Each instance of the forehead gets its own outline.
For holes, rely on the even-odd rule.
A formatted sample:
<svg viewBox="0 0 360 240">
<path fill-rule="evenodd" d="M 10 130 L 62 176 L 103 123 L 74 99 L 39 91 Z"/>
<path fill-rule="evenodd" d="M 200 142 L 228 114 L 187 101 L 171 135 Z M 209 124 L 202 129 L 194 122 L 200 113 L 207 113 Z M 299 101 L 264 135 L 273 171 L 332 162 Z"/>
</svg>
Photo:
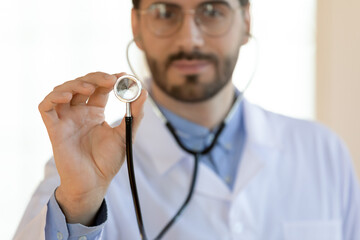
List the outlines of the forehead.
<svg viewBox="0 0 360 240">
<path fill-rule="evenodd" d="M 184 8 L 188 8 L 188 7 L 192 8 L 197 6 L 202 3 L 209 2 L 225 2 L 229 4 L 231 7 L 231 5 L 234 6 L 234 4 L 239 0 L 141 0 L 140 3 L 140 8 L 146 8 L 149 6 L 154 3 L 169 3 L 178 5 Z"/>
</svg>

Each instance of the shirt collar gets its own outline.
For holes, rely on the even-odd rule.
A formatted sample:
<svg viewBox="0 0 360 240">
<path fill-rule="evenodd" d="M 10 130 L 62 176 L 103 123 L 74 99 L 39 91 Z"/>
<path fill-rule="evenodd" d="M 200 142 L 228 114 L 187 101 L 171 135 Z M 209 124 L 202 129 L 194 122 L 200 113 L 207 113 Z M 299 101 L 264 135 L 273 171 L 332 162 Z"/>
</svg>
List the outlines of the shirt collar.
<svg viewBox="0 0 360 240">
<path fill-rule="evenodd" d="M 152 104 L 147 100 L 144 107 L 144 118 L 138 129 L 136 140 L 134 143 L 137 153 L 142 155 L 141 157 L 148 159 L 156 168 L 160 174 L 163 174 L 183 159 L 192 159 L 192 156 L 181 149 L 176 142 L 171 134 L 163 123 L 154 112 Z M 231 126 L 232 121 L 236 122 L 238 118 L 243 116 L 244 122 L 244 131 L 246 132 L 248 145 L 272 147 L 280 147 L 278 139 L 275 137 L 272 128 L 268 127 L 266 112 L 260 108 L 249 103 L 244 98 L 243 101 L 239 106 L 239 108 L 233 116 L 228 125 L 224 130 L 224 136 L 220 136 L 219 141 L 222 145 L 227 134 L 231 135 L 236 134 L 233 130 Z"/>
<path fill-rule="evenodd" d="M 158 105 L 161 111 L 169 122 L 172 124 L 175 129 L 178 136 L 185 146 L 190 149 L 199 151 L 203 150 L 206 146 L 210 145 L 213 139 L 218 128 L 217 127 L 211 131 L 211 130 L 205 127 L 195 123 L 187 120 L 179 116 L 160 105 Z M 241 133 L 240 137 L 244 137 L 243 120 L 242 115 L 243 103 L 241 102 L 230 119 L 220 135 L 217 142 L 218 145 L 226 149 L 229 147 L 229 143 L 234 142 L 234 138 L 239 136 Z M 238 90 L 235 95 L 239 96 L 240 92 Z"/>
</svg>

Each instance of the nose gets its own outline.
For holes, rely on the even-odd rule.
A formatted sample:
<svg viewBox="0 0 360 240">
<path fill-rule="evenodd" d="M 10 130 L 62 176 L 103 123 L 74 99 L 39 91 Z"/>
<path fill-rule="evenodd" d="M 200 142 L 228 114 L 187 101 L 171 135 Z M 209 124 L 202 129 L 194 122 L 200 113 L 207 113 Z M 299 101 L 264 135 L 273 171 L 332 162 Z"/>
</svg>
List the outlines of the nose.
<svg viewBox="0 0 360 240">
<path fill-rule="evenodd" d="M 183 19 L 182 24 L 176 35 L 176 39 L 175 42 L 177 46 L 177 47 L 186 52 L 189 52 L 194 50 L 194 49 L 202 47 L 204 45 L 204 41 L 203 34 L 198 25 L 196 22 L 195 17 L 193 12 L 185 12 L 184 15 Z"/>
</svg>

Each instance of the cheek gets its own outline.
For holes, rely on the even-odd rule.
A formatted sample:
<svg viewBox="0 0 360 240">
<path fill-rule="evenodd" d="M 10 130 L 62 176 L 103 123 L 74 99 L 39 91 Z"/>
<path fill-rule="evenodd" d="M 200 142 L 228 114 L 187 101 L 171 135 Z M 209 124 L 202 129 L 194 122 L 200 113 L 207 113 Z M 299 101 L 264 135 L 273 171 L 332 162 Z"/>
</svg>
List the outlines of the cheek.
<svg viewBox="0 0 360 240">
<path fill-rule="evenodd" d="M 164 65 L 167 58 L 167 54 L 166 49 L 163 48 L 161 44 L 153 43 L 149 43 L 151 44 L 144 45 L 144 47 L 143 51 L 147 57 L 148 58 L 149 58 L 156 62 L 158 68 L 162 68 Z"/>
</svg>

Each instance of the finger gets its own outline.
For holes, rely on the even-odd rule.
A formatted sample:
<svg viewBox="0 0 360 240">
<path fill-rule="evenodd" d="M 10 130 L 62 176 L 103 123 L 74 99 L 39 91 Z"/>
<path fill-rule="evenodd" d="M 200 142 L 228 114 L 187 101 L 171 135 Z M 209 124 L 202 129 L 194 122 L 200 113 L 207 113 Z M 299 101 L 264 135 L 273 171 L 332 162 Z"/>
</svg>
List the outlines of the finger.
<svg viewBox="0 0 360 240">
<path fill-rule="evenodd" d="M 142 118 L 143 118 L 144 113 L 143 112 L 143 107 L 148 95 L 147 91 L 144 89 L 143 88 L 141 94 L 137 100 L 131 103 L 131 109 L 133 120 L 133 124 L 132 128 L 133 132 L 133 140 L 134 138 L 137 130 Z M 123 119 L 119 126 L 118 126 L 114 128 L 121 137 L 125 136 L 125 120 Z"/>
<path fill-rule="evenodd" d="M 119 73 L 114 74 L 114 75 L 117 79 L 121 77 L 121 76 L 128 75 L 127 73 L 123 72 Z"/>
<path fill-rule="evenodd" d="M 91 96 L 89 99 L 87 104 L 91 106 L 104 107 L 106 106 L 108 100 L 108 96 L 109 92 L 113 89 L 113 86 L 111 86 L 111 88 L 102 87 L 98 87 L 95 92 Z M 124 73 L 119 73 L 111 75 L 113 76 L 117 79 L 122 76 L 127 74 L 123 72 Z"/>
<path fill-rule="evenodd" d="M 54 91 L 66 92 L 70 92 L 73 96 L 70 105 L 74 105 L 85 104 L 90 95 L 95 91 L 95 87 L 93 84 L 78 80 L 73 80 L 64 83 L 54 88 Z"/>
<path fill-rule="evenodd" d="M 81 104 L 85 105 L 89 97 L 88 95 L 79 94 L 75 94 L 72 99 L 70 105 L 74 106 L 77 105 L 81 105 Z"/>
<path fill-rule="evenodd" d="M 81 95 L 90 96 L 95 90 L 96 86 L 90 83 L 79 80 L 73 80 L 64 83 L 56 87 L 55 87 L 53 91 L 55 92 L 59 91 L 60 92 L 68 92 L 72 93 L 72 95 L 80 94 Z"/>
<path fill-rule="evenodd" d="M 106 73 L 100 72 L 93 72 L 95 73 L 90 73 L 84 76 L 77 79 L 75 80 L 79 80 L 90 83 L 97 86 L 98 87 L 102 87 L 106 88 L 111 89 L 115 83 L 117 79 L 118 78 L 114 75 L 111 75 Z"/>
<path fill-rule="evenodd" d="M 39 104 L 38 108 L 43 119 L 45 123 L 45 125 L 49 121 L 55 122 L 59 119 L 57 114 L 55 108 L 58 104 L 63 104 L 71 102 L 72 94 L 68 92 L 64 92 L 56 91 L 57 92 L 52 92 L 45 97 L 43 101 Z"/>
<path fill-rule="evenodd" d="M 98 87 L 88 100 L 87 105 L 92 106 L 101 107 L 105 107 L 107 103 L 108 99 L 109 93 L 112 89 L 100 87 Z"/>
<path fill-rule="evenodd" d="M 131 107 L 131 111 L 133 115 L 133 128 L 134 136 L 140 123 L 144 115 L 143 108 L 143 107 L 148 95 L 147 91 L 144 89 L 143 88 L 140 97 L 134 102 L 130 105 Z"/>
</svg>

